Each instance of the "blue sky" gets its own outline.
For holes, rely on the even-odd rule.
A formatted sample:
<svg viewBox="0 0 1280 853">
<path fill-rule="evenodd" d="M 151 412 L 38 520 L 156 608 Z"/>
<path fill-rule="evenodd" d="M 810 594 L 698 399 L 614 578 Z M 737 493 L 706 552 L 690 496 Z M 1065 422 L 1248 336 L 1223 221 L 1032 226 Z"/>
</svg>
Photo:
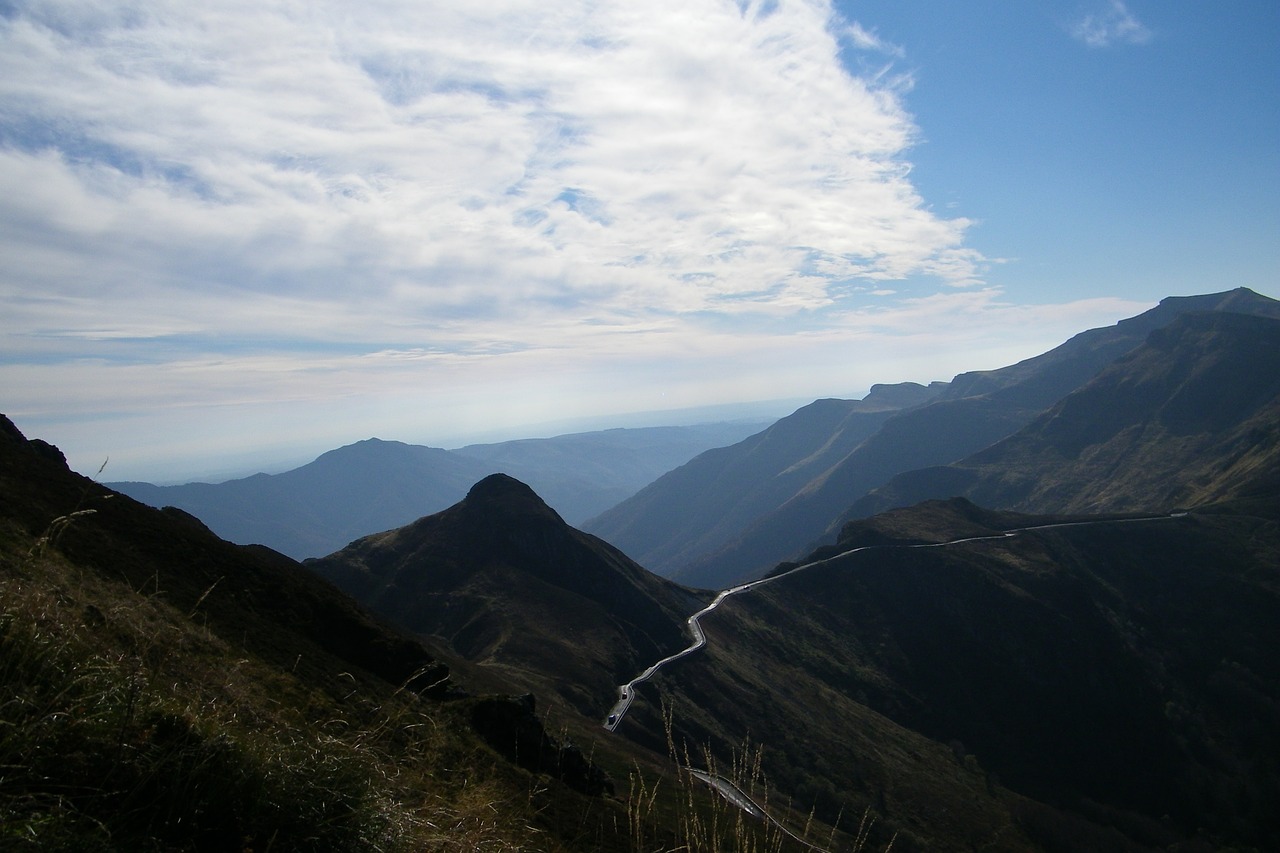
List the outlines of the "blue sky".
<svg viewBox="0 0 1280 853">
<path fill-rule="evenodd" d="M 77 469 L 91 473 L 109 456 L 108 478 L 183 479 L 246 466 L 292 464 L 369 435 L 441 445 L 642 421 L 635 413 L 764 400 L 863 395 L 872 382 L 945 380 L 961 370 L 997 367 L 1051 348 L 1075 332 L 1140 312 L 1163 297 L 1246 287 L 1280 296 L 1280 4 L 1081 0 L 993 3 L 668 0 L 563 4 L 514 0 L 471 5 L 402 0 L 347 2 L 0 2 L 0 406 L 26 433 L 58 443 Z"/>
</svg>

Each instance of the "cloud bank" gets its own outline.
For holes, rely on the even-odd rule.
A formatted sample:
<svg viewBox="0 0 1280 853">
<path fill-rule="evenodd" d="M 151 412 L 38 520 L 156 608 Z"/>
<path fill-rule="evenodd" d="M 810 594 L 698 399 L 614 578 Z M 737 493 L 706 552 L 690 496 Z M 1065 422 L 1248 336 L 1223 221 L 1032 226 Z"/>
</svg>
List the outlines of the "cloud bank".
<svg viewBox="0 0 1280 853">
<path fill-rule="evenodd" d="M 218 0 L 204 5 L 161 0 L 33 0 L 0 6 L 0 330 L 0 375 L 11 412 L 51 425 L 115 417 L 132 427 L 169 409 L 253 411 L 265 430 L 272 420 L 260 412 L 306 403 L 335 419 L 358 400 L 372 418 L 409 394 L 445 396 L 464 409 L 472 397 L 526 388 L 524 418 L 618 386 L 617 376 L 694 374 L 706 363 L 741 365 L 743 353 L 806 351 L 803 340 L 854 334 L 848 318 L 886 311 L 886 299 L 979 291 L 985 259 L 963 242 L 970 222 L 935 214 L 911 183 L 908 153 L 918 133 L 903 103 L 907 76 L 851 71 L 841 56 L 864 51 L 882 64 L 903 53 L 822 0 L 552 3 L 511 0 L 475 4 L 394 0 L 365 3 Z M 714 371 L 720 395 L 754 393 Z M 777 394 L 780 379 L 753 387 L 756 398 Z M 550 377 L 579 375 L 575 392 Z M 584 363 L 611 371 L 584 379 Z"/>
<path fill-rule="evenodd" d="M 400 318 L 396 324 L 435 328 L 441 316 L 507 320 L 545 314 L 626 321 L 638 315 L 813 310 L 838 302 L 852 283 L 925 275 L 961 285 L 976 279 L 980 259 L 961 245 L 967 222 L 934 216 L 912 188 L 903 156 L 916 131 L 894 92 L 848 74 L 838 62 L 842 33 L 866 48 L 865 30 L 839 26 L 826 3 L 602 3 L 564 11 L 543 3 L 373 3 L 354 13 L 343 3 L 55 3 L 23 5 L 4 22 L 2 51 L 4 222 L 30 281 L 15 282 L 46 296 L 97 302 L 100 329 L 42 314 L 49 332 L 143 337 L 258 326 L 258 300 L 330 301 Z M 206 313 L 180 310 L 181 297 L 240 296 L 245 307 L 222 325 Z M 342 333 L 304 309 L 294 325 L 297 334 L 327 339 Z M 108 296 L 161 309 L 147 320 L 111 308 Z M 360 335 L 394 338 L 375 317 L 362 319 Z"/>
</svg>

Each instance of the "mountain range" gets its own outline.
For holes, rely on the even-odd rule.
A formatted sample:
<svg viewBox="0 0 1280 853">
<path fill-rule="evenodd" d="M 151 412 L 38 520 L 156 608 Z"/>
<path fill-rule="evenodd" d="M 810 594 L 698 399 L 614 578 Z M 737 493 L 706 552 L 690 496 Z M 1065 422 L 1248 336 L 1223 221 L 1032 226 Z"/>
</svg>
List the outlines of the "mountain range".
<svg viewBox="0 0 1280 853">
<path fill-rule="evenodd" d="M 760 429 L 765 423 L 752 420 L 695 425 L 608 430 L 467 446 L 450 450 L 372 438 L 330 451 L 308 464 L 280 474 L 260 474 L 215 484 L 203 483 L 163 486 L 137 482 L 112 482 L 109 486 L 153 507 L 175 506 L 195 515 L 219 535 L 240 544 L 263 544 L 297 559 L 327 555 L 363 535 L 394 528 L 460 501 L 472 484 L 493 472 L 505 472 L 534 486 L 574 524 L 587 520 L 703 450 L 733 442 Z"/>
<path fill-rule="evenodd" d="M 1274 439 L 1280 319 L 1217 310 L 1170 312 L 1146 334 L 1020 430 L 976 456 L 1010 480 L 1030 479 L 1065 509 L 1038 516 L 983 508 L 961 496 L 921 503 L 845 523 L 834 543 L 774 570 L 777 581 L 731 597 L 704 622 L 708 645 L 643 685 L 619 732 L 643 746 L 735 760 L 735 746 L 752 737 L 763 745 L 757 759 L 772 785 L 832 824 L 844 809 L 875 811 L 892 849 L 1209 849 L 1232 844 L 1265 847 L 1280 831 L 1270 805 L 1280 791 L 1280 770 L 1268 757 L 1280 753 L 1280 672 L 1269 650 L 1280 633 L 1280 461 Z M 532 544 L 560 527 L 519 483 L 493 478 L 476 489 L 497 490 L 516 512 L 482 512 L 487 534 L 462 521 L 466 503 L 391 535 L 372 537 L 311 565 L 383 615 L 444 641 L 456 636 L 440 617 L 483 578 L 513 592 L 471 601 L 468 619 L 513 606 L 533 617 L 503 615 L 513 632 L 473 652 L 453 640 L 452 649 L 486 667 L 521 670 L 524 684 L 581 712 L 586 694 L 564 691 L 561 672 L 586 673 L 580 637 L 605 636 L 618 616 L 565 595 L 563 579 L 541 599 L 527 580 L 513 587 L 511 573 L 543 577 L 553 565 L 591 590 L 611 571 L 615 588 L 638 591 L 627 563 L 584 565 Z M 1019 376 L 962 377 L 983 398 L 1041 400 L 1026 389 L 1044 374 L 1023 364 Z M 642 589 L 657 602 L 685 599 L 687 613 L 706 602 L 692 589 L 649 582 Z M 852 407 L 821 401 L 806 415 L 826 415 L 829 429 L 848 425 Z M 951 386 L 907 389 L 917 406 L 890 418 L 926 411 Z M 439 556 L 447 541 L 476 556 L 470 573 Z M 610 683 L 624 684 L 645 662 L 615 658 Z M 1040 362 L 1082 370 L 1088 359 L 1069 351 Z M 1085 335 L 1088 352 L 1119 345 L 1104 335 Z M 996 452 L 1003 446 L 1037 449 L 1030 462 Z M 486 542 L 510 539 L 525 547 L 496 546 L 508 557 L 495 561 Z M 559 661 L 548 660 L 547 640 L 565 636 Z M 682 647 L 668 639 L 650 663 Z M 372 558 L 381 569 L 374 584 L 364 567 Z M 767 431 L 775 442 L 786 435 L 783 422 Z M 550 526 L 535 535 L 526 515 Z M 605 641 L 631 655 L 635 643 Z"/>
<path fill-rule="evenodd" d="M 726 595 L 647 572 L 637 546 L 574 529 L 527 484 L 505 473 L 480 477 L 455 504 L 301 564 L 267 548 L 224 543 L 184 510 L 150 508 L 68 471 L 57 450 L 0 420 L 0 555 L 3 724 L 0 728 L 0 838 L 36 848 L 305 849 L 785 850 L 1266 850 L 1280 837 L 1280 663 L 1280 451 L 1276 440 L 1280 315 L 1275 302 L 1244 290 L 1172 301 L 1114 327 L 1086 332 L 1035 360 L 930 385 L 878 385 L 863 401 L 819 401 L 741 442 L 700 455 L 629 498 L 656 537 L 675 527 L 685 544 L 707 537 L 719 506 L 745 531 L 718 546 Z M 622 685 L 634 693 L 624 719 L 603 727 Z M 686 618 L 718 600 L 698 624 L 707 644 L 698 649 Z"/>
<path fill-rule="evenodd" d="M 839 404 L 817 404 L 800 410 L 772 427 L 733 446 L 707 452 L 661 478 L 583 526 L 626 551 L 650 569 L 690 585 L 720 588 L 764 573 L 779 561 L 796 558 L 824 541 L 832 541 L 857 500 L 902 474 L 908 483 L 914 472 L 958 462 L 1016 433 L 1123 356 L 1145 343 L 1149 335 L 1186 315 L 1206 312 L 1280 318 L 1280 302 L 1242 288 L 1224 293 L 1164 299 L 1157 307 L 1113 326 L 1085 331 L 1046 353 L 1002 369 L 961 374 L 922 399 L 916 398 L 848 440 L 830 424 L 830 411 Z M 947 496 L 949 485 L 940 490 L 911 491 L 913 497 Z M 889 492 L 884 494 L 876 509 L 896 505 Z M 1037 511 L 1058 511 L 1058 505 L 1048 502 L 1037 505 Z M 834 452 L 814 454 L 831 446 Z"/>
<path fill-rule="evenodd" d="M 1108 366 L 1093 381 L 1051 407 L 1023 430 L 952 465 L 909 472 L 893 479 L 852 506 L 848 517 L 865 517 L 888 508 L 912 504 L 928 498 L 963 495 L 983 505 L 1032 512 L 1096 512 L 1144 510 L 1209 503 L 1236 492 L 1273 465 L 1280 439 L 1280 349 L 1275 345 L 1280 319 L 1217 312 L 1186 315 L 1150 335 L 1145 343 Z"/>
</svg>

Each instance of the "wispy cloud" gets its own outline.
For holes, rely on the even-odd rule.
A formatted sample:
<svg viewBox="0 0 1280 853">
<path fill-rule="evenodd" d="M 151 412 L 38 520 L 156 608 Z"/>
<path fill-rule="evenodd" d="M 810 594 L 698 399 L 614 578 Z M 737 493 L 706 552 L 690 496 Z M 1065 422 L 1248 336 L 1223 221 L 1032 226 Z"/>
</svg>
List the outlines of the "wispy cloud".
<svg viewBox="0 0 1280 853">
<path fill-rule="evenodd" d="M 1086 15 L 1072 25 L 1070 29 L 1072 35 L 1090 47 L 1103 48 L 1118 44 L 1144 44 L 1150 41 L 1153 36 L 1152 32 L 1140 22 L 1121 0 L 1110 0 L 1109 5 L 1102 11 Z"/>
<path fill-rule="evenodd" d="M 897 58 L 905 58 L 905 51 L 901 46 L 890 43 L 881 38 L 874 30 L 869 30 L 857 21 L 852 21 L 846 28 L 845 33 L 856 48 L 873 51 Z"/>
</svg>

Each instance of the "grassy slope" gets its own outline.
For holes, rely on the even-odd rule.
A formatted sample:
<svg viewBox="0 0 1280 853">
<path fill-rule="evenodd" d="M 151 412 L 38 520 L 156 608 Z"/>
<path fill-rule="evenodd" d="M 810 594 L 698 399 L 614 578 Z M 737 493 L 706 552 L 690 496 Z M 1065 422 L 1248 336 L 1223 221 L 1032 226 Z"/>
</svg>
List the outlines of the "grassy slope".
<svg viewBox="0 0 1280 853">
<path fill-rule="evenodd" d="M 1280 795 L 1280 776 L 1270 758 L 1280 750 L 1280 719 L 1274 715 L 1280 674 L 1270 649 L 1280 629 L 1280 515 L 1274 495 L 1167 522 L 1061 529 L 945 549 L 865 551 L 795 576 L 754 595 L 737 598 L 707 626 L 717 642 L 707 659 L 672 674 L 673 692 L 691 699 L 687 713 L 709 731 L 769 730 L 774 779 L 795 783 L 792 792 L 822 800 L 803 785 L 825 780 L 846 796 L 858 791 L 922 847 L 986 845 L 1015 831 L 1052 849 L 1162 847 L 1196 838 L 1196 844 L 1262 846 L 1279 830 L 1269 805 Z M 914 507 L 850 527 L 844 546 L 971 536 L 1025 522 L 957 503 Z M 972 774 L 972 800 L 966 802 L 963 785 L 948 789 L 935 761 L 945 743 L 953 749 L 952 765 Z M 1040 802 L 1012 797 L 1005 786 Z M 982 783 L 995 786 L 984 804 Z M 930 737 L 913 742 L 904 729 Z"/>
<path fill-rule="evenodd" d="M 486 697 L 435 699 L 431 687 L 445 672 L 420 643 L 386 628 L 300 566 L 272 552 L 222 543 L 191 518 L 146 508 L 67 471 L 55 449 L 24 439 L 6 420 L 0 423 L 0 848 L 22 850 L 650 850 L 692 843 L 692 849 L 767 849 L 768 828 L 739 826 L 723 804 L 687 778 L 659 780 L 658 764 L 607 756 L 621 788 L 616 796 L 581 794 L 528 764 L 529 755 L 504 757 L 510 746 L 487 725 L 520 704 Z M 526 731 L 532 719 L 515 715 Z"/>
</svg>

